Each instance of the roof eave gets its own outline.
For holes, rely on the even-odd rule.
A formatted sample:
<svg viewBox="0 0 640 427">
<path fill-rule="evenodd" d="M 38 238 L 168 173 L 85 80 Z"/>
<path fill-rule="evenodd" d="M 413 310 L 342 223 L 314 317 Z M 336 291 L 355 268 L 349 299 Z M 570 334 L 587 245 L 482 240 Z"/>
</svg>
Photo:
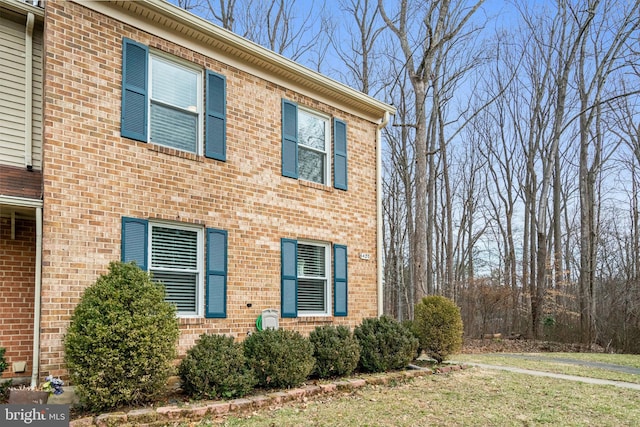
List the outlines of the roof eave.
<svg viewBox="0 0 640 427">
<path fill-rule="evenodd" d="M 112 0 L 111 3 L 154 22 L 164 25 L 170 22 L 175 30 L 201 40 L 241 59 L 245 62 L 261 68 L 283 79 L 294 82 L 310 91 L 323 95 L 360 112 L 366 117 L 380 119 L 384 116 L 385 112 L 395 114 L 396 108 L 312 70 L 191 13 L 163 0 L 143 0 L 133 1 Z"/>
</svg>

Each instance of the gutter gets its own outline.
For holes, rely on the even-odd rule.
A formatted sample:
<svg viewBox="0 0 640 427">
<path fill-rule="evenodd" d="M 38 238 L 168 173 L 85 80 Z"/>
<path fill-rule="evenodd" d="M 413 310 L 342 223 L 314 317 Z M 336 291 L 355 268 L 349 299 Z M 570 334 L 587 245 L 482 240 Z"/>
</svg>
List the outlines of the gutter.
<svg viewBox="0 0 640 427">
<path fill-rule="evenodd" d="M 43 220 L 42 207 L 36 207 L 36 249 L 35 272 L 34 312 L 33 345 L 32 367 L 31 386 L 35 388 L 38 384 L 39 366 L 40 332 L 41 307 L 42 269 L 42 236 Z"/>
<path fill-rule="evenodd" d="M 33 39 L 33 31 L 35 20 L 35 16 L 30 11 L 27 15 L 25 37 L 25 154 L 25 165 L 30 171 L 33 166 L 32 154 L 33 140 L 33 131 L 32 127 L 33 123 Z"/>
<path fill-rule="evenodd" d="M 383 117 L 377 126 L 376 133 L 376 194 L 377 216 L 377 248 L 376 252 L 377 260 L 377 273 L 378 313 L 378 317 L 382 316 L 384 312 L 384 304 L 383 267 L 383 256 L 382 252 L 383 242 L 383 227 L 382 204 L 382 143 L 381 130 L 388 124 L 390 117 L 389 111 L 385 111 Z"/>
</svg>

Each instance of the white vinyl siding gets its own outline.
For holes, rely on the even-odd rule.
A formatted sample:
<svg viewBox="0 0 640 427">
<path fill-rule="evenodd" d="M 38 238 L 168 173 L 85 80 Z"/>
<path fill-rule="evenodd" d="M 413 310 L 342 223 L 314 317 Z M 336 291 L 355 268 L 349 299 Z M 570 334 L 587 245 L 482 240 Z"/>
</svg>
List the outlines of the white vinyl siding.
<svg viewBox="0 0 640 427">
<path fill-rule="evenodd" d="M 0 158 L 0 162 L 7 165 L 25 167 L 25 137 L 26 117 L 25 108 L 26 104 L 24 95 L 26 91 L 25 68 L 25 22 L 17 22 L 0 16 L 0 94 Z M 34 168 L 41 169 L 42 151 L 42 28 L 36 24 L 33 34 L 33 106 L 32 110 L 33 118 L 32 128 L 33 136 L 33 142 L 32 155 Z"/>
</svg>

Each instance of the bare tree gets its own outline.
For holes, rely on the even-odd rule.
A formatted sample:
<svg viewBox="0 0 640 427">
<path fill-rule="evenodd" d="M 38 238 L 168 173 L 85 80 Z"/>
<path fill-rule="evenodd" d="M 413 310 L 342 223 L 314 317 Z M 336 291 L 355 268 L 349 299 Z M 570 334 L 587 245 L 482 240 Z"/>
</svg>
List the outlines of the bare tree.
<svg viewBox="0 0 640 427">
<path fill-rule="evenodd" d="M 482 0 L 467 8 L 447 0 L 413 4 L 407 1 L 400 2 L 398 11 L 392 16 L 386 11 L 382 0 L 378 0 L 378 8 L 386 25 L 396 37 L 403 55 L 405 68 L 412 86 L 416 122 L 410 125 L 415 128 L 416 165 L 415 188 L 416 199 L 415 214 L 415 227 L 410 237 L 413 269 L 413 284 L 416 300 L 433 291 L 432 279 L 429 270 L 430 256 L 428 249 L 429 244 L 428 233 L 433 224 L 433 216 L 427 213 L 427 204 L 433 212 L 433 199 L 428 197 L 428 191 L 434 189 L 434 177 L 435 171 L 433 159 L 428 153 L 433 152 L 438 143 L 436 137 L 437 128 L 438 108 L 433 108 L 428 116 L 426 108 L 427 98 L 442 63 L 442 56 L 438 57 L 445 49 L 445 45 L 460 33 L 481 4 Z M 440 100 L 434 99 L 432 105 L 438 107 Z M 413 43 L 417 31 L 420 35 L 417 42 Z M 430 156 L 430 168 L 427 164 Z M 419 23 L 413 20 L 417 18 Z"/>
<path fill-rule="evenodd" d="M 606 95 L 608 77 L 620 67 L 625 65 L 621 55 L 631 34 L 640 27 L 640 1 L 631 2 L 606 1 L 602 3 L 593 0 L 586 5 L 594 15 L 597 7 L 602 6 L 598 14 L 600 18 L 593 26 L 586 27 L 589 37 L 583 37 L 579 46 L 577 69 L 577 85 L 580 103 L 579 125 L 580 133 L 579 181 L 580 193 L 581 230 L 580 247 L 580 275 L 579 279 L 581 327 L 584 343 L 591 343 L 595 337 L 594 318 L 596 309 L 595 286 L 595 271 L 597 248 L 596 236 L 598 236 L 596 188 L 597 178 L 601 171 L 603 164 L 616 148 L 617 144 L 611 144 L 605 152 L 602 124 L 602 98 Z"/>
<path fill-rule="evenodd" d="M 344 80 L 348 81 L 364 93 L 370 94 L 374 76 L 374 65 L 379 56 L 375 52 L 378 38 L 384 27 L 377 22 L 379 13 L 375 0 L 341 0 L 340 5 L 343 12 L 354 23 L 354 27 L 348 23 L 344 27 L 349 37 L 347 41 L 343 38 L 330 37 L 331 42 L 338 56 L 348 71 L 345 76 Z"/>
</svg>

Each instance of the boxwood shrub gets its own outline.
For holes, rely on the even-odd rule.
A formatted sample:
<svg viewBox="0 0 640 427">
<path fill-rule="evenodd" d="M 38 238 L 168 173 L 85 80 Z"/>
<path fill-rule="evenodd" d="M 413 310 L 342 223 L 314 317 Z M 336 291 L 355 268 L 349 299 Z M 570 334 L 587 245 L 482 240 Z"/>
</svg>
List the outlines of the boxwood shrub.
<svg viewBox="0 0 640 427">
<path fill-rule="evenodd" d="M 314 357 L 316 362 L 314 374 L 321 378 L 327 378 L 343 376 L 348 376 L 356 369 L 360 356 L 360 347 L 357 341 L 349 329 L 344 326 L 337 326 L 330 325 L 318 327 L 310 333 L 309 338 L 314 348 Z"/>
<path fill-rule="evenodd" d="M 0 381 L 0 404 L 6 401 L 8 397 L 8 390 L 12 383 L 11 379 L 4 381 Z M 6 349 L 1 347 L 0 348 L 0 377 L 6 369 L 8 365 L 6 361 L 5 356 Z"/>
<path fill-rule="evenodd" d="M 367 318 L 353 331 L 361 349 L 361 353 L 358 367 L 362 372 L 381 372 L 404 369 L 417 356 L 418 339 L 406 328 L 392 317 L 382 316 L 378 318 Z"/>
<path fill-rule="evenodd" d="M 178 369 L 183 391 L 192 397 L 212 399 L 223 397 L 227 398 L 243 396 L 253 389 L 256 382 L 253 372 L 246 363 L 242 344 L 235 342 L 233 337 L 221 335 L 207 334 L 202 334 L 195 346 L 188 350 L 186 356 L 180 363 Z"/>
<path fill-rule="evenodd" d="M 412 323 L 413 332 L 418 337 L 420 345 L 420 349 L 427 355 L 440 362 L 450 355 L 459 351 L 462 347 L 463 325 L 460 310 L 452 300 L 442 296 L 433 295 L 425 297 L 415 305 L 414 312 L 414 320 Z"/>
<path fill-rule="evenodd" d="M 267 388 L 288 388 L 300 385 L 309 377 L 314 367 L 313 346 L 308 338 L 303 337 L 299 332 L 281 329 L 266 329 L 252 334 L 243 341 L 244 352 L 248 365 L 254 370 L 259 386 Z"/>
<path fill-rule="evenodd" d="M 65 360 L 80 400 L 88 410 L 97 411 L 114 408 L 124 405 L 135 405 L 151 401 L 164 391 L 168 377 L 173 373 L 173 362 L 176 357 L 176 344 L 179 332 L 175 306 L 165 301 L 163 286 L 152 281 L 148 273 L 144 272 L 134 263 L 111 262 L 107 275 L 100 276 L 94 284 L 86 289 L 74 311 L 64 340 Z"/>
</svg>

